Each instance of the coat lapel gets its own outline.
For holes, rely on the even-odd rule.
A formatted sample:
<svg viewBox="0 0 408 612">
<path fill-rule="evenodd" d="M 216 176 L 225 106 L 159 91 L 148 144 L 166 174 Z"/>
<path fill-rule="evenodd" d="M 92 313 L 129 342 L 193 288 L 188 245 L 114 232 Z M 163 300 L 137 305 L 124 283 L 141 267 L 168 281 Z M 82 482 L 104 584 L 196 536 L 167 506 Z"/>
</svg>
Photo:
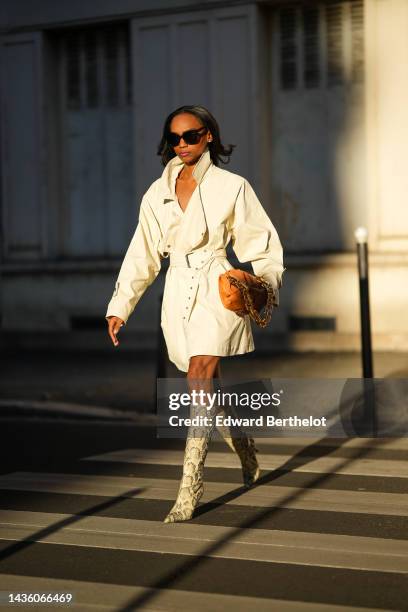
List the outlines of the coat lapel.
<svg viewBox="0 0 408 612">
<path fill-rule="evenodd" d="M 180 213 L 182 216 L 177 237 L 177 250 L 187 254 L 193 251 L 197 246 L 203 242 L 207 232 L 207 224 L 204 205 L 201 193 L 201 184 L 206 174 L 211 168 L 213 164 L 208 147 L 196 163 L 193 173 L 193 176 L 197 183 L 197 186 L 191 197 L 185 212 L 180 209 Z M 163 237 L 160 243 L 159 251 L 162 255 L 166 250 L 167 233 L 169 225 L 171 209 L 169 202 L 174 201 L 179 207 L 175 190 L 176 179 L 184 164 L 177 156 L 170 160 L 163 171 L 162 178 L 164 188 L 163 199 Z"/>
</svg>

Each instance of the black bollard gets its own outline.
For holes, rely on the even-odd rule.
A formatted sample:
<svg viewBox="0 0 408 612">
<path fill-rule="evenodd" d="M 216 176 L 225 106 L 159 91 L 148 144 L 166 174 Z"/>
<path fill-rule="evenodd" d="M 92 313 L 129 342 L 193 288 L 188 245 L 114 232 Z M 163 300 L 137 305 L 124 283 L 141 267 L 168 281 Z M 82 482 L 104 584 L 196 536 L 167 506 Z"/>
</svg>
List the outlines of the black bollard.
<svg viewBox="0 0 408 612">
<path fill-rule="evenodd" d="M 357 247 L 360 300 L 361 343 L 362 349 L 363 392 L 364 398 L 364 422 L 367 427 L 370 422 L 372 427 L 371 434 L 373 437 L 377 437 L 377 420 L 375 400 L 375 393 L 373 377 L 373 367 L 371 333 L 369 291 L 368 257 L 367 230 L 360 226 L 355 232 L 356 243 Z"/>
<path fill-rule="evenodd" d="M 364 378 L 373 378 L 373 372 L 371 334 L 370 314 L 369 293 L 368 268 L 368 259 L 367 232 L 365 228 L 360 227 L 355 231 L 355 235 L 357 246 L 358 263 L 360 298 L 361 344 L 362 342 L 362 369 Z"/>
</svg>

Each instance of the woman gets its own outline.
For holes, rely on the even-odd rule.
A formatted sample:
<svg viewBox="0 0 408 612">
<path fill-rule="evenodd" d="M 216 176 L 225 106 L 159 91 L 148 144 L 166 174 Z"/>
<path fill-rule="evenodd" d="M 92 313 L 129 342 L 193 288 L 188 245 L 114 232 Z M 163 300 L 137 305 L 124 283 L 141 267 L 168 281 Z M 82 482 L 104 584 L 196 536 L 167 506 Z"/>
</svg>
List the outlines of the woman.
<svg viewBox="0 0 408 612">
<path fill-rule="evenodd" d="M 227 259 L 225 249 L 230 240 L 240 262 L 251 262 L 255 274 L 263 276 L 273 286 L 276 306 L 284 272 L 282 247 L 277 232 L 247 180 L 218 166 L 223 156 L 228 160 L 234 146 L 225 147 L 221 141 L 218 124 L 210 112 L 202 106 L 183 106 L 171 113 L 166 119 L 158 152 L 165 167 L 161 177 L 154 181 L 142 198 L 138 224 L 122 264 L 106 314 L 109 334 L 115 346 L 120 345 L 116 335 L 126 322 L 146 289 L 159 274 L 162 258 L 170 257 L 165 283 L 161 313 L 161 324 L 170 360 L 182 371 L 187 373 L 188 385 L 193 389 L 199 380 L 199 386 L 212 388 L 212 379 L 220 376 L 219 362 L 221 356 L 242 354 L 255 350 L 249 315 L 240 316 L 224 307 L 219 296 L 218 276 L 233 267 Z M 189 520 L 203 492 L 203 467 L 213 429 L 190 429 L 186 443 L 183 474 L 177 499 L 165 522 Z M 245 485 L 252 486 L 260 472 L 255 453 L 254 441 L 241 432 L 222 427 L 221 432 L 227 442 L 238 454 L 241 460 Z M 217 412 L 223 412 L 218 405 Z"/>
</svg>

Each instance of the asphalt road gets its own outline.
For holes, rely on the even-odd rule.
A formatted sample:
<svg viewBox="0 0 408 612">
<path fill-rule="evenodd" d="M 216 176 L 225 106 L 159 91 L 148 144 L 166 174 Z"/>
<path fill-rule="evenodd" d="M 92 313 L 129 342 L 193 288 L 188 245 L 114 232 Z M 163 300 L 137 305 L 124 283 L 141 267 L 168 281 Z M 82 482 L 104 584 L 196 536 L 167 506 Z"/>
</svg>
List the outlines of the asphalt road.
<svg viewBox="0 0 408 612">
<path fill-rule="evenodd" d="M 408 592 L 408 439 L 257 439 L 258 457 L 262 470 L 260 483 L 248 491 L 243 491 L 239 461 L 222 440 L 212 440 L 205 467 L 205 492 L 192 521 L 164 525 L 163 520 L 172 505 L 178 489 L 183 453 L 183 440 L 157 440 L 154 429 L 126 423 L 14 417 L 1 419 L 0 514 L 0 591 L 71 592 L 75 595 L 71 610 L 193 610 L 246 612 L 255 607 L 260 610 L 310 612 L 368 610 L 407 610 Z"/>
</svg>

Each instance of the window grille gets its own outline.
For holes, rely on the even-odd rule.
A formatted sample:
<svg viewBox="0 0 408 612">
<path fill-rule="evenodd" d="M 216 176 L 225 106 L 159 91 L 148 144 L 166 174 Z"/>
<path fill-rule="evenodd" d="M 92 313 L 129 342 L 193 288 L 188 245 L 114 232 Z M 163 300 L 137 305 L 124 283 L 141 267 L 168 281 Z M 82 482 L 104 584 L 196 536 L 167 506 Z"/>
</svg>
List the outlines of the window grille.
<svg viewBox="0 0 408 612">
<path fill-rule="evenodd" d="M 336 4 L 326 6 L 327 50 L 327 82 L 328 86 L 340 84 L 344 83 L 345 73 L 345 69 L 343 53 L 343 4 Z"/>
<path fill-rule="evenodd" d="M 303 52 L 304 60 L 303 71 L 305 87 L 310 88 L 315 87 L 319 85 L 319 12 L 317 8 L 304 8 L 302 16 L 303 32 Z"/>
<path fill-rule="evenodd" d="M 313 6 L 295 5 L 278 10 L 278 40 L 280 89 L 285 90 L 304 88 L 309 89 L 321 87 L 329 87 L 362 82 L 364 78 L 364 7 L 363 0 L 350 0 L 341 2 L 316 2 Z"/>
<path fill-rule="evenodd" d="M 296 12 L 292 9 L 284 9 L 280 11 L 280 47 L 281 61 L 280 70 L 282 89 L 291 89 L 296 86 L 297 78 L 296 44 Z"/>
<path fill-rule="evenodd" d="M 65 91 L 65 105 L 67 109 L 76 110 L 87 108 L 114 107 L 122 107 L 131 104 L 131 92 L 129 34 L 127 25 L 115 25 L 77 29 L 62 34 L 60 48 L 64 69 Z"/>
<path fill-rule="evenodd" d="M 364 80 L 364 19 L 363 2 L 356 2 L 351 5 L 351 16 L 352 38 L 352 82 L 360 82 Z"/>
</svg>

